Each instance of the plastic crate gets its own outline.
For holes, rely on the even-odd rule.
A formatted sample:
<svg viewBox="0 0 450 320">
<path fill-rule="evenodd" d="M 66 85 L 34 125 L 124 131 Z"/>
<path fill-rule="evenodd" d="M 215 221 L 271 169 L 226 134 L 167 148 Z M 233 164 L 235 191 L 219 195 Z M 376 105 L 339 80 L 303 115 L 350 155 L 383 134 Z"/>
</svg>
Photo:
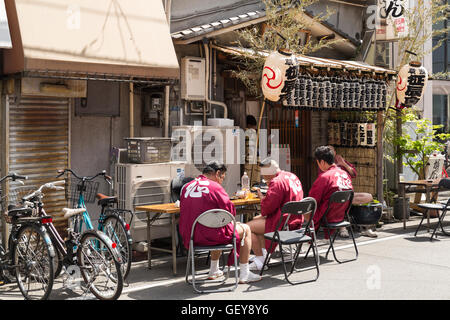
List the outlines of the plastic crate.
<svg viewBox="0 0 450 320">
<path fill-rule="evenodd" d="M 127 145 L 127 149 L 128 161 L 132 163 L 137 163 L 141 164 L 150 163 L 155 163 L 170 162 L 171 156 L 172 138 L 149 137 L 150 138 L 125 138 Z"/>
</svg>

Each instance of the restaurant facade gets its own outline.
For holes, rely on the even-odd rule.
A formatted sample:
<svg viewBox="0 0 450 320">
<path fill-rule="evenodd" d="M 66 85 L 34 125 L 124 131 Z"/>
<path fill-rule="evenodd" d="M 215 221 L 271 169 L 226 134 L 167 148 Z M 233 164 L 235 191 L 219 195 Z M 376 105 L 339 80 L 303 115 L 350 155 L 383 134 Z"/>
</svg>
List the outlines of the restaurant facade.
<svg viewBox="0 0 450 320">
<path fill-rule="evenodd" d="M 148 89 L 157 88 L 164 94 L 179 76 L 179 68 L 169 31 L 165 10 L 161 1 L 97 1 L 87 3 L 83 1 L 54 1 L 38 2 L 5 0 L 5 4 L 12 41 L 12 48 L 3 50 L 3 75 L 0 125 L 1 151 L 0 167 L 2 175 L 12 171 L 29 177 L 26 187 L 35 188 L 47 182 L 56 180 L 57 170 L 71 168 L 81 175 L 93 175 L 103 170 L 110 172 L 111 146 L 124 147 L 126 143 L 123 138 L 137 136 L 162 136 L 165 125 L 161 119 L 156 127 L 142 127 L 142 118 Z M 56 224 L 63 230 L 66 222 L 58 219 L 62 207 L 67 206 L 66 196 L 63 191 L 49 193 L 44 200 L 47 213 L 55 216 Z M 4 185 L 5 192 L 9 193 L 19 186 L 14 184 Z M 109 193 L 109 186 L 102 182 L 98 191 Z"/>
<path fill-rule="evenodd" d="M 273 101 L 252 95 L 242 82 L 235 78 L 232 73 L 242 67 L 238 58 L 244 56 L 248 57 L 255 53 L 249 50 L 235 45 L 237 35 L 233 31 L 251 26 L 259 28 L 265 22 L 265 10 L 261 7 L 230 9 L 217 16 L 211 16 L 209 22 L 205 16 L 197 25 L 181 19 L 181 12 L 177 16 L 184 24 L 171 22 L 172 36 L 179 61 L 186 57 L 195 57 L 206 60 L 210 65 L 209 100 L 225 102 L 229 119 L 234 119 L 234 125 L 245 129 L 245 120 L 247 115 L 253 115 L 258 121 L 261 116 L 261 129 L 278 130 L 278 146 L 288 150 L 288 165 L 283 164 L 282 168 L 288 168 L 300 178 L 306 194 L 317 176 L 317 169 L 313 159 L 313 150 L 320 145 L 333 145 L 338 153 L 355 166 L 359 175 L 352 181 L 356 192 L 369 192 L 380 200 L 383 196 L 382 137 L 384 113 L 389 82 L 395 75 L 395 71 L 371 66 L 361 62 L 350 61 L 356 54 L 357 42 L 352 36 L 342 31 L 347 26 L 341 26 L 328 22 L 312 24 L 311 30 L 304 30 L 307 37 L 311 39 L 323 34 L 333 34 L 333 38 L 346 40 L 316 53 L 314 57 L 295 55 L 297 63 L 293 72 L 285 72 L 293 77 L 284 84 L 285 92 L 279 98 Z M 172 117 L 172 123 L 192 124 L 196 121 L 201 121 L 206 125 L 205 117 L 223 117 L 223 107 L 213 104 L 198 105 L 196 111 L 191 108 L 181 108 L 176 117 Z M 348 23 L 353 23 L 353 30 L 362 32 L 363 27 L 354 16 L 357 7 L 341 5 L 338 9 L 343 17 L 349 18 Z M 271 52 L 260 52 L 256 54 L 268 56 Z M 334 97 L 334 101 L 327 100 L 327 94 Z M 367 90 L 366 98 L 360 99 L 363 94 Z M 172 7 L 172 15 L 177 7 Z M 186 103 L 181 98 L 179 104 Z M 320 8 L 314 8 L 315 11 L 320 12 Z M 265 79 L 271 79 L 271 73 Z"/>
</svg>

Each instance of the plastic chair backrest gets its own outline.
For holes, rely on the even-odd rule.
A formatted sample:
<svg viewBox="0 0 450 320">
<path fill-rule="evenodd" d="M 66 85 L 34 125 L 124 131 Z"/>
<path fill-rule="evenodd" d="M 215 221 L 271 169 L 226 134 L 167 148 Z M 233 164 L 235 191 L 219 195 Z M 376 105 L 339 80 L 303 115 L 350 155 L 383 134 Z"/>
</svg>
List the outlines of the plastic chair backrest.
<svg viewBox="0 0 450 320">
<path fill-rule="evenodd" d="M 283 227 L 284 230 L 286 228 L 291 215 L 303 215 L 311 213 L 311 217 L 309 222 L 311 222 L 316 210 L 317 206 L 316 200 L 310 196 L 299 201 L 291 201 L 284 204 L 281 210 L 281 215 L 276 229 L 278 230 L 279 226 L 283 219 L 284 214 L 288 214 L 288 216 Z M 305 227 L 309 227 L 309 224 Z"/>
<path fill-rule="evenodd" d="M 225 210 L 221 209 L 212 209 L 202 213 L 201 215 L 197 217 L 193 224 L 191 234 L 191 239 L 193 239 L 194 229 L 197 223 L 199 223 L 205 227 L 214 228 L 219 228 L 223 227 L 227 225 L 231 222 L 233 222 L 235 228 L 236 223 L 235 218 L 231 213 Z"/>
<path fill-rule="evenodd" d="M 353 197 L 353 190 L 347 190 L 343 191 L 337 191 L 333 193 L 330 197 L 330 204 L 333 203 L 344 203 L 352 199 Z"/>
</svg>

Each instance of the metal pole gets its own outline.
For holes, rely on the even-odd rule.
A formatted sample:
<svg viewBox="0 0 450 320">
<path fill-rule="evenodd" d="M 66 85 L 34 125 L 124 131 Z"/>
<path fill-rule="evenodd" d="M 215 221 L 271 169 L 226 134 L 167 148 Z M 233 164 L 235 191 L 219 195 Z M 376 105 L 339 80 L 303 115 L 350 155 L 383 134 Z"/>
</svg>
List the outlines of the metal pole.
<svg viewBox="0 0 450 320">
<path fill-rule="evenodd" d="M 164 131 L 164 136 L 167 137 L 169 136 L 169 113 L 169 102 L 170 86 L 165 86 L 165 98 L 164 117 L 164 122 L 165 126 Z"/>
<path fill-rule="evenodd" d="M 379 202 L 383 203 L 384 198 L 383 189 L 383 130 L 384 132 L 383 123 L 384 125 L 383 118 L 383 111 L 379 110 L 377 113 L 377 159 L 376 166 L 377 174 L 377 182 L 376 186 L 377 190 L 377 197 Z"/>
<path fill-rule="evenodd" d="M 130 115 L 129 124 L 130 129 L 129 138 L 134 137 L 134 83 L 132 82 L 130 82 L 129 89 L 129 117 Z"/>
</svg>

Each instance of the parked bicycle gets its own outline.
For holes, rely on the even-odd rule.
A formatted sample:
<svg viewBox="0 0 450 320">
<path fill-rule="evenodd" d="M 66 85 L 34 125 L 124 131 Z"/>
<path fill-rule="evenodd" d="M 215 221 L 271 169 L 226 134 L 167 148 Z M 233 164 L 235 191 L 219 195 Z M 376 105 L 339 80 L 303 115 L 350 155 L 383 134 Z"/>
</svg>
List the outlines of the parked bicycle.
<svg viewBox="0 0 450 320">
<path fill-rule="evenodd" d="M 10 204 L 7 209 L 7 214 L 4 215 L 5 221 L 11 224 L 11 229 L 8 241 L 8 251 L 0 244 L 0 275 L 3 285 L 11 281 L 10 276 L 14 275 L 20 290 L 24 297 L 29 300 L 34 299 L 40 300 L 47 299 L 52 289 L 54 280 L 53 265 L 53 260 L 55 253 L 49 234 L 46 230 L 45 226 L 52 222 L 52 218 L 44 214 L 37 217 L 33 215 L 33 209 Z M 26 176 L 19 175 L 11 173 L 0 179 L 0 183 L 10 178 L 12 181 L 21 180 L 27 180 Z M 2 193 L 0 188 L 0 198 L 4 207 L 7 201 L 2 197 Z"/>
<path fill-rule="evenodd" d="M 98 230 L 104 232 L 113 242 L 117 244 L 117 248 L 121 255 L 122 260 L 121 269 L 123 277 L 125 280 L 130 273 L 132 258 L 132 238 L 129 229 L 133 219 L 133 213 L 129 210 L 114 208 L 118 203 L 117 197 L 111 197 L 100 194 L 96 194 L 96 188 L 92 186 L 91 182 L 98 177 L 103 177 L 109 183 L 111 183 L 111 177 L 107 176 L 105 170 L 91 177 L 83 177 L 79 176 L 70 169 L 59 170 L 59 177 L 66 173 L 71 175 L 79 181 L 72 187 L 72 191 L 70 196 L 71 200 L 76 201 L 75 208 L 86 208 L 85 202 L 86 198 L 93 199 L 95 193 L 98 200 L 98 204 L 102 207 L 98 222 Z M 87 229 L 94 229 L 92 222 L 86 209 L 84 216 Z M 80 225 L 80 230 L 82 226 Z"/>
<path fill-rule="evenodd" d="M 45 225 L 45 226 L 57 253 L 55 276 L 59 275 L 62 269 L 74 271 L 73 266 L 77 266 L 86 285 L 83 295 L 89 290 L 99 299 L 106 300 L 116 300 L 120 295 L 123 288 L 123 279 L 121 271 L 121 258 L 120 254 L 116 248 L 116 244 L 103 232 L 96 230 L 77 231 L 85 218 L 85 209 L 73 209 L 63 208 L 64 217 L 70 220 L 69 225 L 74 227 L 68 229 L 68 236 L 66 241 L 64 241 L 51 221 Z M 37 211 L 37 216 L 42 218 L 46 216 L 42 201 L 44 194 L 42 193 L 43 189 L 63 190 L 64 180 L 43 184 L 39 189 L 23 198 L 23 202 Z"/>
</svg>

